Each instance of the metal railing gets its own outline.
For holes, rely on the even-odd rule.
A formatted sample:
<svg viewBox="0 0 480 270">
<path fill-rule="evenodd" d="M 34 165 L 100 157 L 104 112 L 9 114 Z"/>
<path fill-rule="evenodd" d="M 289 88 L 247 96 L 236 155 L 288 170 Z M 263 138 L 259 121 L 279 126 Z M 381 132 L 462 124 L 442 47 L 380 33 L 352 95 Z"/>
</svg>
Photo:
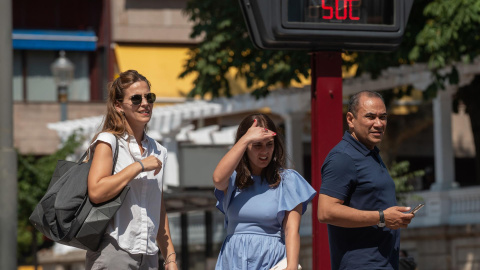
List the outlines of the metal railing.
<svg viewBox="0 0 480 270">
<path fill-rule="evenodd" d="M 445 191 L 427 191 L 411 193 L 407 199 L 408 205 L 413 207 L 417 204 L 421 202 L 425 203 L 425 207 L 417 213 L 415 218 L 409 226 L 410 227 L 429 227 L 445 225 L 457 225 L 480 224 L 480 187 L 465 187 L 463 188 L 458 188 Z"/>
<path fill-rule="evenodd" d="M 204 212 L 188 212 L 188 243 L 193 245 L 198 244 L 205 244 L 205 217 Z M 212 224 L 213 228 L 213 243 L 222 243 L 226 236 L 226 230 L 224 227 L 224 215 L 218 210 L 212 211 L 213 220 Z M 181 241 L 180 213 L 173 213 L 168 215 L 171 236 L 175 246 L 179 246 Z M 309 204 L 308 208 L 302 217 L 300 229 L 300 236 L 311 236 L 312 230 L 311 204 Z"/>
</svg>

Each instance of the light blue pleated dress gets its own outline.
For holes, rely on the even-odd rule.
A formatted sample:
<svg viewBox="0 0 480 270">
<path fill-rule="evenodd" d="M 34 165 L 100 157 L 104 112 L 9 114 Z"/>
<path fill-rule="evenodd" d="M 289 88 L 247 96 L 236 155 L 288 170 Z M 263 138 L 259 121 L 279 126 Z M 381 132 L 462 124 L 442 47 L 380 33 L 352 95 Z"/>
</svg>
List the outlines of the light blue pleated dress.
<svg viewBox="0 0 480 270">
<path fill-rule="evenodd" d="M 215 195 L 218 201 L 217 207 L 225 216 L 225 224 L 227 231 L 227 236 L 222 246 L 216 265 L 216 270 L 268 270 L 281 260 L 286 257 L 285 241 L 282 227 L 285 211 L 292 211 L 298 204 L 303 203 L 302 215 L 306 210 L 308 204 L 317 193 L 300 174 L 293 170 L 284 170 L 281 175 L 282 179 L 278 187 L 271 189 L 266 181 L 261 181 L 261 176 L 253 176 L 254 185 L 242 190 L 234 187 L 236 172 L 233 173 L 229 180 L 229 184 L 226 195 L 222 190 L 215 190 Z"/>
</svg>

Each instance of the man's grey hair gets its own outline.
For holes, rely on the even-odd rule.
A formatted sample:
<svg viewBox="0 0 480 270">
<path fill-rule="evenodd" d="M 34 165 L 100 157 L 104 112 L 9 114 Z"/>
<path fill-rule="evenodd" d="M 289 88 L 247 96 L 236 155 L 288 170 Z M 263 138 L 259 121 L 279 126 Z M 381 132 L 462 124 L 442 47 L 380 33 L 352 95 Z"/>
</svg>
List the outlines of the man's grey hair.
<svg viewBox="0 0 480 270">
<path fill-rule="evenodd" d="M 357 115 L 359 103 L 361 96 L 365 95 L 370 98 L 379 98 L 381 99 L 383 103 L 385 103 L 383 98 L 382 95 L 374 91 L 366 90 L 364 90 L 359 92 L 352 95 L 349 100 L 348 107 L 348 112 L 352 113 L 355 118 Z"/>
</svg>

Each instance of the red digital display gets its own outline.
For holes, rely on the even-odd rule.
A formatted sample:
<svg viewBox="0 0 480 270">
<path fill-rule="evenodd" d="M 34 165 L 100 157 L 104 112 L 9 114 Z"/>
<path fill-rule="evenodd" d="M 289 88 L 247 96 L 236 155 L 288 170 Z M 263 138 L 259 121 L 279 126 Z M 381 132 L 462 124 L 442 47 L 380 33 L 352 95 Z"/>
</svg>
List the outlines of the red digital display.
<svg viewBox="0 0 480 270">
<path fill-rule="evenodd" d="M 393 26 L 395 21 L 394 10 L 395 0 L 288 0 L 287 6 L 288 8 L 288 23 L 311 23 L 334 24 L 347 24 L 374 25 Z"/>
<path fill-rule="evenodd" d="M 329 20 L 334 18 L 338 20 L 347 20 L 345 19 L 354 20 L 360 20 L 359 13 L 359 4 L 360 0 L 335 0 L 335 6 L 328 6 L 328 0 L 322 0 L 321 13 L 323 19 L 329 19 Z M 315 7 L 309 7 L 309 11 L 319 9 Z M 354 15 L 356 12 L 357 16 Z M 354 4 L 352 3 L 357 2 Z"/>
</svg>

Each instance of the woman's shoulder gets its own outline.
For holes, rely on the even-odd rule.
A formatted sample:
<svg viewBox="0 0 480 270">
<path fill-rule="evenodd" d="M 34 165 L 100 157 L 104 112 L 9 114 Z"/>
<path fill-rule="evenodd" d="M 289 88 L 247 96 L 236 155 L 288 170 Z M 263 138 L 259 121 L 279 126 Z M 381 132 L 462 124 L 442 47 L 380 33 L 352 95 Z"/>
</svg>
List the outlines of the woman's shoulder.
<svg viewBox="0 0 480 270">
<path fill-rule="evenodd" d="M 100 132 L 97 136 L 97 137 L 94 143 L 97 141 L 101 141 L 111 144 L 109 145 L 113 145 L 116 141 L 116 136 L 113 134 L 109 132 Z"/>
<path fill-rule="evenodd" d="M 281 186 L 285 188 L 288 188 L 302 186 L 310 186 L 310 185 L 306 179 L 299 173 L 295 170 L 291 169 L 284 169 L 281 173 L 281 178 L 282 178 L 281 182 Z"/>
<path fill-rule="evenodd" d="M 94 141 L 91 143 L 90 148 L 90 149 L 92 156 L 94 151 L 95 153 L 95 150 L 98 144 L 98 142 L 102 142 L 107 144 L 111 146 L 112 152 L 115 152 L 117 147 L 117 141 L 115 135 L 109 132 L 100 132 L 96 137 Z"/>
<path fill-rule="evenodd" d="M 290 179 L 294 178 L 299 178 L 304 179 L 296 170 L 292 169 L 283 169 L 280 174 L 282 178 L 282 180 Z"/>
</svg>

